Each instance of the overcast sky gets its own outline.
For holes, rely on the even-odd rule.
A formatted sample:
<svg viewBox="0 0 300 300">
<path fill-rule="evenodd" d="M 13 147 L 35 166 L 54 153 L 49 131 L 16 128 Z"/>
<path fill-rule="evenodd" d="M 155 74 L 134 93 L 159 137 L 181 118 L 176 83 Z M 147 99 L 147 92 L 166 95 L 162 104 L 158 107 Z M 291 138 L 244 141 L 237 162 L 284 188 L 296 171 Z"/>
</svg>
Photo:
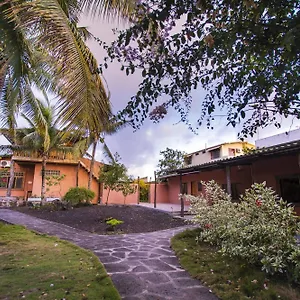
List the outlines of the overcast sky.
<svg viewBox="0 0 300 300">
<path fill-rule="evenodd" d="M 185 124 L 179 123 L 179 115 L 174 111 L 170 110 L 166 118 L 158 124 L 154 124 L 150 121 L 146 121 L 142 127 L 135 132 L 131 127 L 126 128 L 111 136 L 106 138 L 106 142 L 113 153 L 118 152 L 121 157 L 121 161 L 128 167 L 130 175 L 138 176 L 142 177 L 147 176 L 153 178 L 153 173 L 160 157 L 159 152 L 167 147 L 184 151 L 188 153 L 196 151 L 203 148 L 226 142 L 237 141 L 238 128 L 226 127 L 226 118 L 221 118 L 214 123 L 214 130 L 209 130 L 204 127 L 200 128 L 197 135 L 191 132 Z M 125 107 L 131 96 L 135 95 L 140 78 L 139 74 L 135 74 L 127 77 L 124 72 L 120 72 L 120 65 L 114 64 L 107 69 L 104 74 L 111 96 L 111 101 L 114 113 Z M 114 39 L 111 29 L 118 25 L 103 21 L 91 20 L 88 18 L 83 18 L 80 25 L 87 26 L 94 35 L 108 42 Z M 252 139 L 248 139 L 249 142 L 254 142 L 258 137 L 262 138 L 300 127 L 300 120 L 283 120 L 281 129 L 270 127 L 262 130 Z M 201 99 L 204 94 L 200 89 L 195 94 L 193 108 L 190 115 L 191 120 L 196 120 L 200 113 L 200 105 L 197 105 L 197 99 Z M 94 41 L 89 41 L 88 45 L 100 64 L 104 56 L 104 53 L 100 46 Z M 100 162 L 103 158 L 102 151 L 99 146 L 96 157 Z M 5 141 L 0 138 L 0 143 Z"/>
</svg>

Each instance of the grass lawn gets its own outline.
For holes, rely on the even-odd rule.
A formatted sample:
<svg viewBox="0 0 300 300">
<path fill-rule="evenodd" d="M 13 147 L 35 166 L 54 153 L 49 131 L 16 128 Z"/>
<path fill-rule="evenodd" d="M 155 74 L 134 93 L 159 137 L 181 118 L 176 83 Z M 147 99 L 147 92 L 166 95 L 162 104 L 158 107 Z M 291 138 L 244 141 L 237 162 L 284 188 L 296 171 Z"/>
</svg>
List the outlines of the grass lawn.
<svg viewBox="0 0 300 300">
<path fill-rule="evenodd" d="M 23 227 L 19 226 L 7 225 L 0 222 L 0 299 L 18 299 L 22 298 L 31 299 L 69 299 L 110 299 L 120 299 L 118 292 L 114 287 L 110 278 L 96 256 L 90 252 L 82 249 L 70 243 L 55 238 L 40 234 L 27 230 Z"/>
<path fill-rule="evenodd" d="M 199 230 L 188 230 L 173 237 L 171 243 L 174 250 L 183 268 L 187 270 L 192 276 L 200 280 L 211 289 L 213 293 L 222 299 L 254 299 L 258 300 L 275 299 L 280 299 L 293 300 L 300 299 L 300 286 L 293 286 L 287 282 L 287 279 L 275 277 L 267 278 L 265 273 L 261 271 L 259 267 L 250 265 L 243 261 L 230 259 L 217 253 L 216 249 L 205 243 L 197 244 L 195 240 Z"/>
</svg>

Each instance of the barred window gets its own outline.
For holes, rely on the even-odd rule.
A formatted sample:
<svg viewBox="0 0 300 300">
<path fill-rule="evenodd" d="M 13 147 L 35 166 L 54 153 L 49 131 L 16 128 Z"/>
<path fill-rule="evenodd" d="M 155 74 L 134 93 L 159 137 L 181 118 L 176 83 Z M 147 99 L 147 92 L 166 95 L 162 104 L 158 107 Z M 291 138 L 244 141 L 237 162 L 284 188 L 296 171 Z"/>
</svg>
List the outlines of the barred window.
<svg viewBox="0 0 300 300">
<path fill-rule="evenodd" d="M 45 176 L 60 176 L 60 170 L 45 170 Z M 41 176 L 42 174 L 42 170 L 40 174 Z"/>
<path fill-rule="evenodd" d="M 23 188 L 24 182 L 24 172 L 15 172 L 14 175 L 14 180 L 12 188 L 19 189 Z M 9 183 L 10 173 L 8 172 L 0 172 L 0 188 L 7 188 Z"/>
</svg>

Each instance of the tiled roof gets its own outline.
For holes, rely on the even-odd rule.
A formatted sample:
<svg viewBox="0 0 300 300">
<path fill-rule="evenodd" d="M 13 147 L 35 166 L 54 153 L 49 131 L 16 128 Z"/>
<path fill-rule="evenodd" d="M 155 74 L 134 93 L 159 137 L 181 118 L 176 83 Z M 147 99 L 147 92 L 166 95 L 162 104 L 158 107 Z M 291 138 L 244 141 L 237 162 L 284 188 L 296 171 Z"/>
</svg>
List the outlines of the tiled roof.
<svg viewBox="0 0 300 300">
<path fill-rule="evenodd" d="M 205 163 L 196 165 L 192 165 L 171 171 L 170 170 L 170 174 L 160 177 L 162 178 L 166 178 L 175 176 L 179 174 L 199 171 L 203 169 L 211 169 L 218 168 L 221 166 L 231 165 L 246 164 L 264 156 L 270 156 L 281 155 L 285 153 L 288 153 L 300 151 L 300 140 L 296 141 L 264 148 L 259 148 L 254 150 L 250 150 L 250 153 L 242 155 L 236 157 L 220 159 L 215 160 Z"/>
</svg>

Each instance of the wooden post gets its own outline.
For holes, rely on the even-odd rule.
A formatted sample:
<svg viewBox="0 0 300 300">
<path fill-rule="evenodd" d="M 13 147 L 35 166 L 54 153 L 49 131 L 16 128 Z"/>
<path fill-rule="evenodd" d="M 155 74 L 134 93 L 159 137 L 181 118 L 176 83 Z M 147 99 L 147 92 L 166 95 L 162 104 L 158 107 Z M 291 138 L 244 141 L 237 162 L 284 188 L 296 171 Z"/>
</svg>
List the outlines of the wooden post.
<svg viewBox="0 0 300 300">
<path fill-rule="evenodd" d="M 182 175 L 180 172 L 180 195 L 181 193 L 180 199 L 181 209 L 180 213 L 181 217 L 184 217 L 184 205 L 183 190 L 182 179 Z"/>
<path fill-rule="evenodd" d="M 156 171 L 154 171 L 154 178 L 155 182 L 154 191 L 154 208 L 156 208 L 156 198 L 157 184 Z"/>
<path fill-rule="evenodd" d="M 137 199 L 137 204 L 141 203 L 140 202 L 140 184 L 139 186 L 140 182 L 140 178 L 138 175 L 138 180 L 137 195 L 138 198 Z"/>
<path fill-rule="evenodd" d="M 231 181 L 230 170 L 230 166 L 226 166 L 226 180 L 227 188 L 227 192 L 230 196 L 232 194 L 231 185 Z"/>
</svg>

